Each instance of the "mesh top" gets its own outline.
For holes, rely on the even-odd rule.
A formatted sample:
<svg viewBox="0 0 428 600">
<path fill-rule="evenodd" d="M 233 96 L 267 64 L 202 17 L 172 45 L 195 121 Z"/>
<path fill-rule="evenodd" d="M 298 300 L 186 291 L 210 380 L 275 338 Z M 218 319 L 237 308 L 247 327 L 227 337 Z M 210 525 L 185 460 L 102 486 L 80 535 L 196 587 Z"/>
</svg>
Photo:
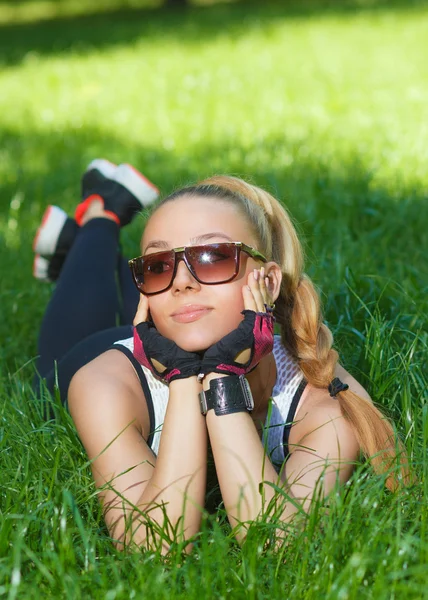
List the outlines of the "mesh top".
<svg viewBox="0 0 428 600">
<path fill-rule="evenodd" d="M 270 458 L 275 466 L 279 468 L 285 459 L 284 452 L 284 429 L 287 424 L 292 423 L 294 415 L 290 415 L 290 409 L 293 398 L 303 378 L 303 374 L 295 361 L 288 353 L 281 343 L 280 336 L 275 334 L 273 352 L 277 370 L 277 376 L 273 391 L 272 398 L 263 432 L 263 443 Z M 156 456 L 158 452 L 162 428 L 165 417 L 169 395 L 169 387 L 153 375 L 150 370 L 135 361 L 134 366 L 140 370 L 139 376 L 145 376 L 152 398 L 146 398 L 149 405 L 149 412 L 153 417 L 153 431 L 148 444 Z M 115 342 L 114 346 L 120 346 L 116 349 L 124 348 L 133 353 L 133 337 Z"/>
</svg>

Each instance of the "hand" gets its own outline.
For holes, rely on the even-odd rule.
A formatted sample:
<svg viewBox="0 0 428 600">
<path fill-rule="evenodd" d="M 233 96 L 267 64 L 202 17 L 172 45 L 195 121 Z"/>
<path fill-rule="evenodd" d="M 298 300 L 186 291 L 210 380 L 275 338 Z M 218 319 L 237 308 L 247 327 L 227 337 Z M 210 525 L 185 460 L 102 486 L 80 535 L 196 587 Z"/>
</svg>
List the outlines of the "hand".
<svg viewBox="0 0 428 600">
<path fill-rule="evenodd" d="M 237 328 L 208 349 L 204 355 L 201 366 L 201 372 L 205 375 L 212 372 L 237 375 L 245 375 L 255 368 L 262 358 L 270 353 L 273 348 L 274 318 L 270 307 L 271 299 L 268 289 L 268 281 L 263 268 L 248 275 L 248 285 L 243 288 L 244 305 L 245 309 L 242 313 L 244 318 Z"/>
<path fill-rule="evenodd" d="M 148 299 L 142 293 L 134 322 L 134 356 L 140 363 L 161 379 L 168 384 L 175 379 L 182 379 L 198 375 L 200 369 L 201 357 L 196 353 L 186 352 L 180 348 L 172 341 L 162 336 L 157 330 L 154 324 L 148 320 Z"/>
</svg>

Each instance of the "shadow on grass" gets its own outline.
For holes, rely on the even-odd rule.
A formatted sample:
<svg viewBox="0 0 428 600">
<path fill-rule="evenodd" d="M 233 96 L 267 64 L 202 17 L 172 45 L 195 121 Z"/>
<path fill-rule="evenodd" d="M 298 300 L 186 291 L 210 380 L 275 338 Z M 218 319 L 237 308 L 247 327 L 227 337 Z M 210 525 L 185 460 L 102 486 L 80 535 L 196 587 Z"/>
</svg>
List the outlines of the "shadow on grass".
<svg viewBox="0 0 428 600">
<path fill-rule="evenodd" d="M 427 0 L 346 0 L 339 2 L 324 0 L 253 1 L 239 0 L 231 3 L 212 4 L 205 6 L 192 6 L 184 11 L 175 11 L 165 7 L 153 8 L 143 7 L 103 10 L 102 3 L 87 9 L 92 13 L 81 16 L 58 16 L 38 22 L 0 25 L 0 65 L 18 65 L 30 52 L 46 56 L 72 52 L 80 53 L 133 43 L 137 40 L 147 38 L 155 40 L 161 38 L 200 43 L 205 39 L 211 39 L 227 34 L 236 37 L 260 26 L 286 19 L 322 17 L 327 14 L 352 14 L 364 11 L 412 10 L 427 6 Z"/>
<path fill-rule="evenodd" d="M 44 134 L 28 132 L 21 139 L 12 131 L 0 132 L 17 172 L 2 184 L 0 195 L 0 225 L 6 239 L 0 248 L 1 265 L 5 265 L 2 275 L 0 339 L 4 340 L 0 350 L 0 362 L 12 371 L 35 355 L 37 329 L 52 289 L 32 279 L 32 238 L 47 204 L 59 204 L 71 214 L 79 199 L 79 179 L 87 164 L 93 157 L 106 155 L 114 160 L 133 163 L 159 185 L 163 193 L 217 172 L 227 172 L 247 178 L 271 191 L 286 202 L 306 243 L 308 258 L 308 271 L 322 289 L 326 307 L 326 316 L 334 327 L 342 318 L 357 331 L 364 331 L 367 316 L 360 301 L 349 292 L 350 285 L 365 303 L 377 304 L 386 318 L 400 317 L 403 326 L 414 330 L 422 326 L 424 312 L 428 311 L 427 294 L 428 279 L 425 264 L 428 251 L 428 228 L 421 209 L 426 199 L 416 190 L 403 191 L 402 197 L 392 197 L 388 191 L 372 185 L 372 175 L 364 165 L 364 159 L 356 154 L 345 159 L 340 174 L 321 158 L 309 160 L 299 155 L 295 143 L 282 138 L 268 140 L 263 144 L 267 156 L 293 155 L 292 165 L 280 166 L 260 159 L 249 167 L 247 160 L 253 150 L 227 144 L 220 146 L 195 146 L 178 155 L 152 146 L 131 145 L 98 130 L 86 129 Z M 123 231 L 121 238 L 125 255 L 136 255 L 143 223 L 138 220 Z M 19 202 L 10 204 L 12 198 L 19 198 Z M 210 165 L 202 171 L 201 165 Z"/>
</svg>

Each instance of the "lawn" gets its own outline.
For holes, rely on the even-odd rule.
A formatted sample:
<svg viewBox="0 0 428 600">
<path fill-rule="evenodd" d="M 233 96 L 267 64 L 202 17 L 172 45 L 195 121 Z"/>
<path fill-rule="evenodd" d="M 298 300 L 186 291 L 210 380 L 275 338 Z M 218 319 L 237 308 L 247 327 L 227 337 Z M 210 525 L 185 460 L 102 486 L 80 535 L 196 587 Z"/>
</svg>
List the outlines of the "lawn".
<svg viewBox="0 0 428 600">
<path fill-rule="evenodd" d="M 0 253 L 2 276 L 0 291 L 0 597 L 29 599 L 42 597 L 115 599 L 142 598 L 198 598 L 411 599 L 428 598 L 427 461 L 428 421 L 427 389 L 428 117 L 427 2 L 367 0 L 199 3 L 179 14 L 153 2 L 99 1 L 86 10 L 84 0 L 0 2 Z M 204 516 L 203 527 L 192 554 L 184 558 L 178 546 L 165 559 L 154 553 L 117 553 L 105 531 L 87 461 L 68 414 L 57 406 L 57 419 L 47 420 L 31 390 L 37 331 L 53 287 L 32 280 L 32 238 L 47 203 L 59 204 L 72 214 L 79 197 L 79 178 L 92 157 L 135 164 L 165 192 L 217 172 L 241 175 L 275 193 L 290 210 L 306 247 L 307 271 L 322 291 L 326 322 L 333 329 L 342 364 L 365 385 L 376 403 L 393 419 L 414 465 L 417 480 L 413 488 L 392 493 L 385 490 L 382 480 L 363 464 L 344 488 L 313 511 L 302 534 L 290 527 L 289 544 L 280 550 L 270 547 L 268 524 L 256 523 L 242 549 L 234 542 L 222 512 Z M 128 255 L 136 255 L 143 224 L 140 218 L 122 232 L 123 247 Z"/>
</svg>

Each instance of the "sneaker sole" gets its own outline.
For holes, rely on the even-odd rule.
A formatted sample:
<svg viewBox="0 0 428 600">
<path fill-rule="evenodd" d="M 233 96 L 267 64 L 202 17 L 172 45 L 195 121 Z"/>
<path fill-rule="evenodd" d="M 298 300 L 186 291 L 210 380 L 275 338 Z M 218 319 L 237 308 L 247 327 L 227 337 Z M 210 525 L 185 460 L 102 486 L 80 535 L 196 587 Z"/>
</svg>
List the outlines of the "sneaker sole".
<svg viewBox="0 0 428 600">
<path fill-rule="evenodd" d="M 135 196 L 142 206 L 147 206 L 154 202 L 159 196 L 159 191 L 157 187 L 136 169 L 131 165 L 125 163 L 118 166 L 114 177 L 115 181 L 127 189 L 131 194 Z"/>
<path fill-rule="evenodd" d="M 34 239 L 33 246 L 33 251 L 37 254 L 45 256 L 50 256 L 54 254 L 61 232 L 67 219 L 67 213 L 58 207 L 50 204 L 47 208 L 43 216 L 41 224 Z"/>
<path fill-rule="evenodd" d="M 48 275 L 49 261 L 41 255 L 37 254 L 36 255 L 33 262 L 33 276 L 37 279 L 41 281 L 50 282 Z"/>
<path fill-rule="evenodd" d="M 97 170 L 105 177 L 109 179 L 114 179 L 114 174 L 117 168 L 117 165 L 105 159 L 94 159 L 88 165 L 85 172 L 92 170 Z"/>
</svg>

